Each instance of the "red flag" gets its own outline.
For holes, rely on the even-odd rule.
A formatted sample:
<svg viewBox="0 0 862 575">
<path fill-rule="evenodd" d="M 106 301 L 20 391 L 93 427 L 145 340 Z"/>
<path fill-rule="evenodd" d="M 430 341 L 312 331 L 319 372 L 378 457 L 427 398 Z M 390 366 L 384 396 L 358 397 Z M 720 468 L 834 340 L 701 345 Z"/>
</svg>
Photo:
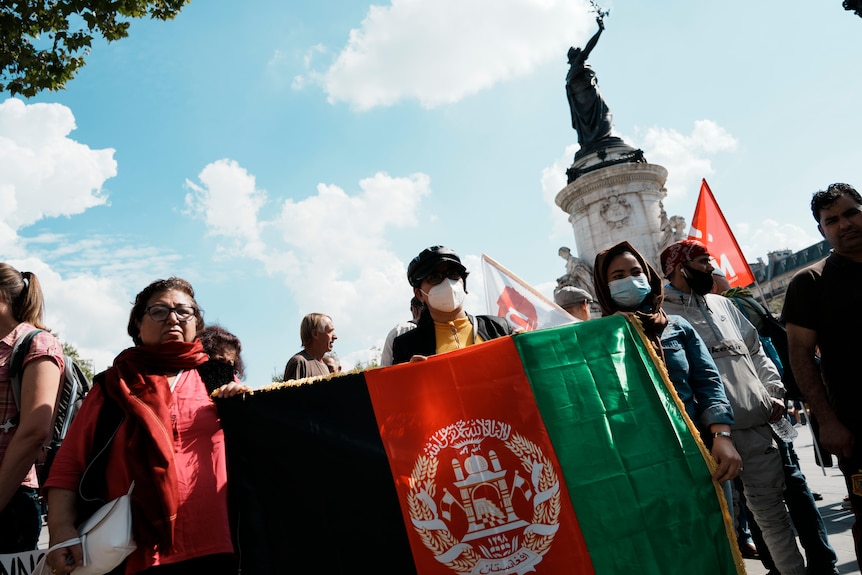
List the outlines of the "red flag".
<svg viewBox="0 0 862 575">
<path fill-rule="evenodd" d="M 732 287 L 745 287 L 755 282 L 753 274 L 705 179 L 703 179 L 698 200 L 692 221 L 689 238 L 698 240 L 705 244 L 717 265 L 725 274 Z"/>
</svg>

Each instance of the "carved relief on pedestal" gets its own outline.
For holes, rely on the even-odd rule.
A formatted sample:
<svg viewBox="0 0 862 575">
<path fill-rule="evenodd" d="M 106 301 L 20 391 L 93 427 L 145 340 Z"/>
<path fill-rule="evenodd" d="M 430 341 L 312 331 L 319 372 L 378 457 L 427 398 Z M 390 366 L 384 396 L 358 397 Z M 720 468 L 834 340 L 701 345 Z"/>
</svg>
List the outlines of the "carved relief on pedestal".
<svg viewBox="0 0 862 575">
<path fill-rule="evenodd" d="M 624 227 L 628 224 L 628 220 L 633 208 L 623 196 L 615 195 L 607 198 L 602 204 L 600 208 L 600 215 L 611 229 L 619 229 Z"/>
</svg>

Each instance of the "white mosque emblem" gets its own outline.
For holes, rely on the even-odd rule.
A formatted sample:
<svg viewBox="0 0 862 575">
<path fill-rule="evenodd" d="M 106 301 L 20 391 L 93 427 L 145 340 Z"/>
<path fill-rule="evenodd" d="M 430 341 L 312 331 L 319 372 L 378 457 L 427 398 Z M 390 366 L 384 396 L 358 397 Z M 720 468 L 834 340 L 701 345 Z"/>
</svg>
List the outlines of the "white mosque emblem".
<svg viewBox="0 0 862 575">
<path fill-rule="evenodd" d="M 407 505 L 414 528 L 424 544 L 438 561 L 446 565 L 455 573 L 475 575 L 491 573 L 498 575 L 521 575 L 535 570 L 550 548 L 558 529 L 561 509 L 559 481 L 551 463 L 537 445 L 512 430 L 507 424 L 490 420 L 458 421 L 434 433 L 426 445 L 425 452 L 417 458 L 407 494 Z M 452 474 L 438 473 L 440 458 L 454 451 L 448 460 Z M 437 485 L 438 475 L 452 478 L 440 490 Z"/>
</svg>

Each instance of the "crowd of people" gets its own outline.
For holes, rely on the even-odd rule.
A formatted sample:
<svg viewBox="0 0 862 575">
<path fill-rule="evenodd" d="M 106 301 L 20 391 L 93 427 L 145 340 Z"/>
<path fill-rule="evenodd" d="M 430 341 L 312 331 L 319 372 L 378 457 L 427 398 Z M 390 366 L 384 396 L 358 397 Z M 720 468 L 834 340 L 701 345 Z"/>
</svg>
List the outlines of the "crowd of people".
<svg viewBox="0 0 862 575">
<path fill-rule="evenodd" d="M 132 491 L 133 526 L 137 548 L 115 572 L 158 574 L 196 572 L 235 573 L 237 565 L 228 500 L 224 438 L 213 397 L 230 397 L 247 391 L 240 339 L 218 324 L 206 325 L 191 284 L 177 276 L 152 282 L 136 296 L 126 329 L 134 344 L 120 353 L 109 368 L 97 375 L 42 486 L 35 470 L 51 430 L 65 362 L 62 345 L 43 324 L 44 300 L 37 276 L 0 264 L 0 554 L 36 549 L 42 525 L 42 495 L 46 501 L 50 545 L 47 563 L 53 574 L 69 573 L 82 564 L 82 548 L 76 539 L 82 504 L 108 501 Z M 687 239 L 670 244 L 661 254 L 657 271 L 630 242 L 622 241 L 597 253 L 593 269 L 595 301 L 586 290 L 569 286 L 556 290 L 555 301 L 577 321 L 591 321 L 591 305 L 597 302 L 603 316 L 622 313 L 640 325 L 658 362 L 662 362 L 685 411 L 713 457 L 713 478 L 723 489 L 728 510 L 738 523 L 750 522 L 753 541 L 739 540 L 743 554 L 760 557 L 772 575 L 831 575 L 837 573 L 835 554 L 791 444 L 776 436 L 772 424 L 787 416 L 782 371 L 791 369 L 808 405 L 819 421 L 819 444 L 836 457 L 846 479 L 850 505 L 856 518 L 853 533 L 859 560 L 862 501 L 862 449 L 857 441 L 862 422 L 855 414 L 862 390 L 853 373 L 859 337 L 844 328 L 862 313 L 852 300 L 862 280 L 862 197 L 850 185 L 834 184 L 813 196 L 810 206 L 820 232 L 832 246 L 831 256 L 797 273 L 790 284 L 780 319 L 786 324 L 791 365 L 780 365 L 766 353 L 761 335 L 702 242 Z M 469 273 L 455 250 L 439 245 L 422 250 L 407 266 L 411 319 L 393 327 L 386 338 L 380 363 L 384 366 L 412 362 L 519 332 L 508 319 L 492 315 L 471 315 L 464 308 Z M 312 312 L 300 324 L 301 350 L 287 360 L 283 380 L 326 377 L 343 369 L 332 347 L 337 337 L 332 317 Z M 40 330 L 23 362 L 21 397 L 13 397 L 8 361 L 16 340 L 33 329 Z M 805 554 L 796 545 L 797 533 Z"/>
</svg>

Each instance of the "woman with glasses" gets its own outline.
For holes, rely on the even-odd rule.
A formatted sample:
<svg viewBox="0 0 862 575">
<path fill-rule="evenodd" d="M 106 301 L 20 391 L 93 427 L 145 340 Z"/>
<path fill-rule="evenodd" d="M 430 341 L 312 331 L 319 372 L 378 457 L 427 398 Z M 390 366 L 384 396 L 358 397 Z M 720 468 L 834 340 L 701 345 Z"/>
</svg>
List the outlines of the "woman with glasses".
<svg viewBox="0 0 862 575">
<path fill-rule="evenodd" d="M 34 464 L 43 453 L 42 448 L 51 437 L 53 414 L 59 391 L 64 363 L 62 346 L 43 324 L 44 301 L 39 281 L 31 272 L 21 272 L 5 263 L 0 263 L 0 554 L 36 550 L 42 526 L 42 508 L 39 498 L 36 468 Z M 18 338 L 38 328 L 43 330 L 34 337 L 19 373 L 21 394 L 17 401 L 11 385 L 10 362 L 13 348 Z"/>
<path fill-rule="evenodd" d="M 107 502 L 127 493 L 132 485 L 132 525 L 137 548 L 115 572 L 166 574 L 199 572 L 212 573 L 236 573 L 236 564 L 228 519 L 227 484 L 224 439 L 215 405 L 197 368 L 209 360 L 197 335 L 203 327 L 203 317 L 190 284 L 181 278 L 154 281 L 136 296 L 127 327 L 135 346 L 120 352 L 109 369 L 96 376 L 95 385 L 84 401 L 55 460 L 46 485 L 48 501 L 48 522 L 51 546 L 77 538 L 76 526 L 84 519 L 76 514 L 82 499 Z M 54 573 L 69 573 L 82 564 L 82 549 L 78 543 L 52 551 L 46 560 Z M 250 389 L 231 378 L 217 388 L 216 396 L 225 398 Z"/>
<path fill-rule="evenodd" d="M 424 306 L 415 329 L 406 332 L 393 339 L 393 364 L 425 359 L 429 356 L 454 350 L 499 337 L 515 333 L 515 326 L 505 318 L 486 315 L 472 316 L 465 311 L 463 306 L 466 295 L 466 279 L 468 274 L 459 257 L 454 251 L 443 246 L 434 246 L 424 250 L 412 260 L 408 267 L 407 275 L 415 296 Z"/>
</svg>

